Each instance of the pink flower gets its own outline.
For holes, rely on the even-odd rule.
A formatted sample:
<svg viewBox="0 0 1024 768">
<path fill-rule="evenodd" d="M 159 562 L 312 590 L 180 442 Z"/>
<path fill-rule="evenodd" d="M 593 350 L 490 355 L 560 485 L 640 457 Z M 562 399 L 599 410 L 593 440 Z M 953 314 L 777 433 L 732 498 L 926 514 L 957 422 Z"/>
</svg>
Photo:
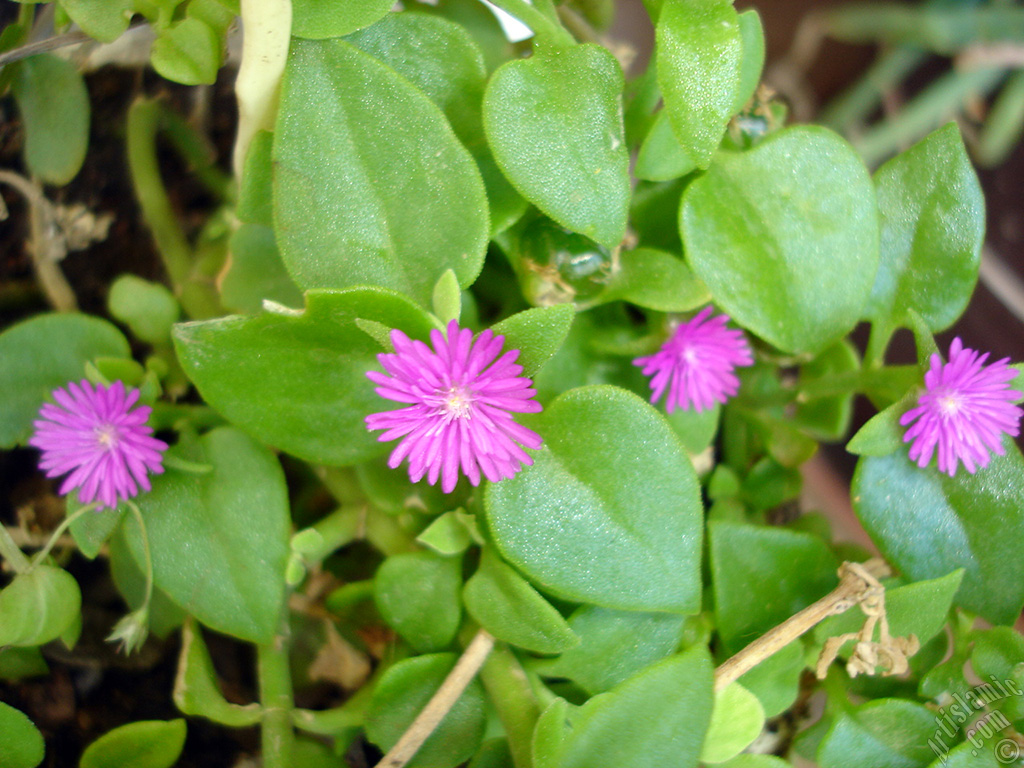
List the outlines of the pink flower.
<svg viewBox="0 0 1024 768">
<path fill-rule="evenodd" d="M 753 363 L 752 353 L 741 331 L 724 327 L 730 318 L 722 314 L 709 319 L 712 309 L 709 305 L 690 320 L 679 325 L 672 336 L 655 355 L 634 359 L 634 364 L 642 367 L 644 375 L 651 376 L 650 385 L 652 390 L 651 403 L 657 402 L 668 389 L 666 408 L 670 414 L 676 407 L 686 410 L 693 406 L 697 412 L 714 407 L 714 403 L 723 403 L 737 392 L 740 382 L 733 372 L 735 366 L 747 366 Z"/>
<path fill-rule="evenodd" d="M 409 461 L 409 476 L 414 483 L 426 476 L 430 485 L 442 480 L 442 490 L 447 493 L 455 489 L 460 468 L 474 486 L 479 484 L 481 473 L 491 481 L 512 477 L 523 466 L 533 462 L 521 446 L 538 449 L 543 441 L 535 432 L 516 423 L 509 412 L 533 413 L 541 411 L 529 378 L 521 377 L 522 367 L 515 363 L 520 351 L 512 349 L 500 355 L 505 338 L 486 329 L 474 342 L 472 332 L 451 321 L 444 336 L 439 330 L 430 331 L 433 350 L 421 341 L 412 341 L 398 329 L 390 332 L 395 353 L 377 355 L 387 373 L 367 372 L 381 397 L 410 405 L 400 409 L 366 416 L 368 430 L 386 430 L 377 439 L 387 441 L 403 438 L 389 457 L 389 466 L 396 469 L 406 457 Z"/>
<path fill-rule="evenodd" d="M 69 473 L 58 491 L 63 495 L 78 487 L 78 500 L 85 504 L 98 500 L 98 509 L 117 507 L 118 503 L 151 488 L 147 473 L 163 473 L 162 454 L 168 445 L 152 437 L 153 430 L 145 424 L 151 411 L 149 406 L 132 407 L 139 398 L 139 389 L 127 391 L 120 380 L 108 387 L 83 381 L 53 391 L 53 397 L 57 404 L 47 403 L 40 410 L 40 419 L 34 422 L 35 433 L 28 443 L 42 451 L 40 466 L 49 478 Z"/>
<path fill-rule="evenodd" d="M 990 463 L 989 449 L 1000 455 L 1004 453 L 1002 433 L 1017 436 L 1019 432 L 1019 421 L 1024 411 L 1011 402 L 1023 396 L 1019 391 L 1008 389 L 1008 382 L 1016 376 L 1016 371 L 1007 366 L 1008 357 L 985 367 L 984 363 L 988 356 L 962 346 L 961 338 L 955 338 L 950 346 L 949 362 L 944 364 L 939 354 L 933 354 L 930 359 L 930 369 L 925 375 L 925 390 L 918 399 L 918 406 L 905 413 L 900 420 L 901 425 L 910 427 L 904 435 L 904 442 L 913 442 L 908 455 L 921 467 L 927 467 L 937 447 L 939 470 L 953 477 L 961 460 L 970 474 Z"/>
</svg>

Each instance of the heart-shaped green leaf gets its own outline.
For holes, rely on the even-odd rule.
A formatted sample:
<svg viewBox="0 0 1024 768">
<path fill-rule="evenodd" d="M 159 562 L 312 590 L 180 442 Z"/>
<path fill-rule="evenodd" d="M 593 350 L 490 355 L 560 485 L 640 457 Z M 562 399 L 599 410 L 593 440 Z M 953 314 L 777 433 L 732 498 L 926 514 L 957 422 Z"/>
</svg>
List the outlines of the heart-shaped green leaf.
<svg viewBox="0 0 1024 768">
<path fill-rule="evenodd" d="M 89 97 L 82 77 L 72 63 L 49 54 L 44 54 L 31 57 L 17 63 L 14 78 L 11 85 L 22 118 L 25 141 L 25 160 L 31 172 L 45 182 L 62 186 L 75 177 L 82 165 L 88 148 L 90 107 Z"/>
<path fill-rule="evenodd" d="M 99 356 L 128 357 L 130 352 L 127 340 L 112 324 L 94 317 L 70 313 L 40 315 L 10 327 L 0 335 L 0 386 L 3 396 L 0 400 L 0 447 L 9 448 L 26 441 L 31 434 L 33 422 L 42 404 L 54 389 L 84 378 L 84 364 Z"/>
<path fill-rule="evenodd" d="M 387 15 L 394 4 L 391 0 L 346 0 L 342 3 L 319 0 L 292 0 L 292 35 L 302 38 L 317 39 L 340 37 L 372 24 Z"/>
<path fill-rule="evenodd" d="M 387 451 L 366 429 L 363 418 L 370 413 L 391 408 L 391 403 L 377 396 L 365 372 L 378 366 L 376 355 L 385 350 L 356 324 L 357 318 L 400 328 L 414 338 L 426 338 L 433 326 L 427 315 L 404 297 L 384 289 L 356 288 L 345 291 L 309 291 L 305 312 L 269 312 L 250 317 L 232 317 L 175 326 L 175 345 L 183 367 L 208 402 L 233 422 L 265 442 L 314 463 L 337 464 L 358 463 Z"/>
<path fill-rule="evenodd" d="M 238 430 L 222 426 L 202 436 L 185 456 L 188 460 L 211 465 L 211 472 L 195 475 L 171 469 L 153 480 L 153 490 L 139 499 L 149 539 L 155 584 L 187 611 L 209 627 L 254 642 L 268 642 L 277 630 L 284 596 L 284 574 L 288 551 L 290 517 L 284 475 L 275 455 Z M 141 565 L 146 562 L 138 525 L 130 516 L 124 526 L 135 562 Z"/>
<path fill-rule="evenodd" d="M 817 752 L 817 762 L 823 768 L 862 768 L 869 765 L 878 768 L 925 768 L 935 756 L 928 742 L 936 732 L 936 715 L 920 704 L 900 699 L 878 699 L 841 714 L 823 739 Z"/>
<path fill-rule="evenodd" d="M 443 111 L 458 138 L 474 157 L 486 187 L 491 215 L 492 234 L 503 231 L 523 214 L 527 205 L 498 168 L 485 137 L 482 120 L 482 99 L 487 78 L 482 51 L 465 27 L 442 18 L 419 13 L 392 13 L 372 26 L 347 37 L 348 41 L 391 67 L 418 87 Z"/>
<path fill-rule="evenodd" d="M 715 599 L 716 624 L 727 649 L 736 652 L 762 634 L 827 593 L 837 582 L 836 570 L 838 563 L 826 544 L 814 535 L 777 528 L 717 522 L 709 523 L 709 548 Z"/>
<path fill-rule="evenodd" d="M 633 676 L 610 692 L 592 698 L 577 712 L 560 768 L 663 768 L 670 765 L 676 768 L 696 768 L 713 707 L 711 660 L 703 647 L 695 647 L 685 653 L 662 661 Z"/>
<path fill-rule="evenodd" d="M 535 664 L 534 668 L 544 676 L 570 679 L 590 694 L 602 693 L 609 690 L 642 669 L 672 653 L 679 646 L 685 617 L 671 614 L 613 610 L 594 606 L 582 606 L 569 618 L 569 627 L 580 639 L 579 645 L 562 653 L 557 658 Z"/>
<path fill-rule="evenodd" d="M 493 74 L 484 96 L 484 125 L 489 143 L 500 168 L 523 196 L 558 223 L 609 247 L 618 245 L 625 233 L 630 194 L 628 151 L 624 140 L 621 110 L 622 72 L 613 54 L 600 46 L 584 43 L 562 51 L 536 53 L 532 58 L 509 61 Z"/>
<path fill-rule="evenodd" d="M 774 134 L 753 149 L 742 153 L 722 152 L 707 172 L 686 188 L 681 209 L 681 230 L 689 263 L 710 290 L 716 301 L 739 323 L 781 349 L 791 352 L 818 352 L 850 331 L 861 317 L 877 271 L 878 257 L 877 211 L 870 176 L 856 152 L 840 136 L 820 127 L 793 127 Z"/>
<path fill-rule="evenodd" d="M 419 656 L 401 661 L 388 668 L 377 683 L 366 712 L 365 723 L 367 738 L 385 750 L 393 746 L 436 692 L 456 662 L 456 655 L 446 653 Z M 476 751 L 482 741 L 486 723 L 484 690 L 480 682 L 474 679 L 448 711 L 437 728 L 407 764 L 411 768 L 453 768 L 469 759 Z"/>
<path fill-rule="evenodd" d="M 907 577 L 916 581 L 942 577 L 961 567 L 966 570 L 955 603 L 998 624 L 1012 624 L 1024 605 L 1024 561 L 1017 554 L 1018 543 L 1024 538 L 1024 460 L 1016 447 L 1007 438 L 1004 456 L 993 456 L 990 464 L 972 475 L 962 471 L 950 478 L 932 466 L 921 468 L 912 463 L 903 451 L 880 457 L 862 457 L 855 472 L 852 489 L 855 510 L 863 525 L 884 555 Z"/>
<path fill-rule="evenodd" d="M 394 555 L 386 559 L 378 569 L 374 579 L 374 598 L 383 619 L 420 653 L 443 649 L 451 643 L 458 629 L 461 616 L 460 594 L 462 583 L 460 558 L 443 557 L 431 552 L 413 552 Z"/>
<path fill-rule="evenodd" d="M 692 167 L 707 168 L 724 135 L 727 123 L 733 112 L 739 93 L 743 42 L 737 13 L 730 0 L 665 0 L 656 27 L 657 75 L 669 121 L 682 151 L 689 159 Z"/>
<path fill-rule="evenodd" d="M 601 301 L 624 300 L 642 307 L 663 312 L 687 312 L 705 304 L 712 298 L 706 286 L 698 279 L 684 261 L 670 253 L 649 248 L 639 248 L 621 254 L 619 270 L 613 274 L 601 296 Z"/>
<path fill-rule="evenodd" d="M 186 734 L 186 723 L 182 718 L 170 721 L 142 721 L 130 723 L 108 732 L 88 746 L 81 758 L 79 768 L 171 768 L 177 761 L 184 746 Z"/>
<path fill-rule="evenodd" d="M 434 285 L 447 269 L 454 269 L 462 287 L 468 287 L 480 271 L 490 228 L 484 186 L 472 157 L 459 142 L 440 109 L 420 90 L 384 63 L 341 40 L 313 41 L 295 40 L 292 45 L 283 83 L 278 123 L 273 137 L 275 229 L 284 264 L 301 288 L 341 288 L 358 284 L 378 285 L 401 291 L 428 307 Z"/>
<path fill-rule="evenodd" d="M 45 565 L 39 565 L 26 572 L 16 575 L 13 581 L 0 591 L 0 646 L 35 646 L 44 644 L 62 635 L 78 617 L 81 605 L 81 595 L 77 582 L 68 572 L 56 567 Z"/>
<path fill-rule="evenodd" d="M 907 310 L 915 310 L 932 331 L 940 331 L 951 325 L 966 308 L 977 279 L 985 227 L 985 211 L 982 190 L 955 123 L 950 123 L 883 165 L 875 174 L 881 237 L 879 270 L 865 312 L 866 317 L 890 327 L 907 324 Z"/>
<path fill-rule="evenodd" d="M 491 532 L 504 557 L 543 589 L 566 599 L 619 609 L 692 613 L 699 609 L 702 514 L 696 477 L 686 453 L 664 418 L 637 396 L 611 385 L 576 388 L 559 397 L 530 425 L 543 436 L 546 445 L 534 455 L 535 462 L 513 478 L 489 485 L 485 500 Z"/>
<path fill-rule="evenodd" d="M 45 752 L 45 744 L 41 734 L 29 718 L 16 709 L 0 701 L 0 768 L 36 768 L 43 760 Z"/>
<path fill-rule="evenodd" d="M 738 683 L 734 682 L 721 690 L 716 691 L 713 710 L 700 760 L 706 763 L 721 763 L 737 755 L 754 741 L 763 729 L 765 720 L 764 710 L 758 698 Z"/>
<path fill-rule="evenodd" d="M 477 623 L 501 640 L 538 653 L 558 653 L 579 644 L 579 640 L 556 609 L 549 603 L 526 581 L 487 548 L 482 556 L 479 569 L 467 582 L 463 593 L 467 611 Z"/>
</svg>

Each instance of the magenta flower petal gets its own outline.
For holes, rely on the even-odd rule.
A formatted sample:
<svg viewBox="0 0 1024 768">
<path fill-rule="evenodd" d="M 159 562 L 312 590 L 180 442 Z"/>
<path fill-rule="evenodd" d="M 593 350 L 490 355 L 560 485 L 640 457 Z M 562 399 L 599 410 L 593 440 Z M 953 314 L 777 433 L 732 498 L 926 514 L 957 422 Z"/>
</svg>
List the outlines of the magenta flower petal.
<svg viewBox="0 0 1024 768">
<path fill-rule="evenodd" d="M 395 353 L 377 355 L 386 373 L 371 371 L 367 375 L 382 398 L 409 405 L 404 408 L 372 414 L 365 418 L 368 430 L 385 430 L 377 439 L 384 442 L 401 439 L 389 457 L 389 467 L 396 468 L 407 458 L 410 479 L 415 483 L 425 477 L 432 486 L 440 480 L 444 493 L 454 490 L 461 471 L 475 487 L 483 476 L 492 481 L 511 477 L 532 460 L 522 447 L 540 448 L 541 436 L 514 421 L 510 412 L 531 413 L 542 411 L 530 379 L 522 376 L 522 367 L 516 363 L 519 350 L 502 351 L 504 338 L 487 329 L 474 340 L 472 332 L 451 321 L 445 332 L 431 331 L 431 346 L 410 339 L 398 329 L 390 332 Z"/>
<path fill-rule="evenodd" d="M 152 436 L 153 429 L 145 425 L 151 410 L 148 406 L 134 406 L 140 396 L 137 388 L 127 392 L 120 380 L 107 387 L 83 381 L 53 391 L 55 402 L 44 404 L 40 410 L 40 419 L 34 422 L 35 433 L 28 443 L 42 451 L 40 466 L 48 477 L 67 475 L 58 492 L 64 495 L 77 488 L 80 502 L 87 504 L 98 501 L 98 508 L 114 508 L 121 502 L 151 488 L 148 473 L 163 473 L 162 456 L 168 445 Z"/>
<path fill-rule="evenodd" d="M 953 477 L 960 463 L 972 474 L 989 463 L 991 451 L 1003 455 L 1002 434 L 1018 436 L 1019 423 L 1024 411 L 1012 402 L 1022 397 L 1022 393 L 1008 388 L 1008 384 L 1016 375 L 1016 371 L 1007 366 L 1008 357 L 987 366 L 983 365 L 989 356 L 964 347 L 959 337 L 951 343 L 948 363 L 943 363 L 939 353 L 930 357 L 930 369 L 925 375 L 925 391 L 919 396 L 917 406 L 906 412 L 900 419 L 901 425 L 909 427 L 904 436 L 904 442 L 912 442 L 908 456 L 921 467 L 926 467 L 937 452 L 939 470 Z"/>
<path fill-rule="evenodd" d="M 722 314 L 709 319 L 712 309 L 709 305 L 690 320 L 679 325 L 673 335 L 655 355 L 634 359 L 634 364 L 642 367 L 643 374 L 651 377 L 650 384 L 652 391 L 651 402 L 656 403 L 667 392 L 666 409 L 671 414 L 677 407 L 686 410 L 692 407 L 697 411 L 709 409 L 735 395 L 739 387 L 739 381 L 733 372 L 735 367 L 751 365 L 753 361 L 752 353 L 741 331 L 727 328 L 728 317 Z"/>
</svg>

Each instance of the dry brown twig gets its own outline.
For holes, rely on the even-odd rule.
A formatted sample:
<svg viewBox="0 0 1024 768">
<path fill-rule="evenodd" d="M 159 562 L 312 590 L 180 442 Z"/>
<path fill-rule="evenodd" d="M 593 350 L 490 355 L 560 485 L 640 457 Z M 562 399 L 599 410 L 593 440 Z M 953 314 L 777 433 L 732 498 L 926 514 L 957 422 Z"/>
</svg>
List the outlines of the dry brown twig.
<svg viewBox="0 0 1024 768">
<path fill-rule="evenodd" d="M 856 638 L 857 644 L 846 668 L 853 677 L 860 673 L 873 674 L 877 666 L 882 666 L 885 675 L 899 674 L 907 669 L 907 658 L 919 649 L 917 637 L 895 638 L 890 636 L 884 603 L 884 588 L 879 579 L 889 575 L 889 568 L 881 559 L 875 558 L 863 564 L 844 562 L 839 570 L 840 583 L 833 591 L 768 632 L 720 665 L 715 671 L 714 690 L 719 691 L 828 617 L 842 613 L 858 604 L 868 617 L 861 631 L 832 638 L 826 643 L 817 665 L 817 676 L 821 678 L 846 641 Z M 452 707 L 483 664 L 493 647 L 495 640 L 486 630 L 480 629 L 439 689 L 399 740 L 374 768 L 402 768 L 414 755 Z M 880 627 L 879 642 L 871 640 L 876 626 Z"/>
</svg>

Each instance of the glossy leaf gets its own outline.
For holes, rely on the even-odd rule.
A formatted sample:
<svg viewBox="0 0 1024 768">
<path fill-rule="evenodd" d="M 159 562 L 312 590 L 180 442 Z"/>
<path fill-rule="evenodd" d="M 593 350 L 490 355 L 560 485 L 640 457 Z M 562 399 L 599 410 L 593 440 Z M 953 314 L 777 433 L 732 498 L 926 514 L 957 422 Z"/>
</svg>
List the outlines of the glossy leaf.
<svg viewBox="0 0 1024 768">
<path fill-rule="evenodd" d="M 794 127 L 775 133 L 749 152 L 721 154 L 708 172 L 689 185 L 682 199 L 681 230 L 689 263 L 710 290 L 717 303 L 740 324 L 781 349 L 790 352 L 819 352 L 851 330 L 862 314 L 877 270 L 877 216 L 871 179 L 855 151 L 840 137 L 820 127 Z"/>
<path fill-rule="evenodd" d="M 259 722 L 263 715 L 261 707 L 257 704 L 241 705 L 229 703 L 219 689 L 215 670 L 200 629 L 192 620 L 183 627 L 181 649 L 173 692 L 174 703 L 182 713 L 191 716 L 204 717 L 218 723 L 235 728 L 253 725 Z"/>
<path fill-rule="evenodd" d="M 378 285 L 404 292 L 426 307 L 430 303 L 432 289 L 445 270 L 453 268 L 462 287 L 468 287 L 479 273 L 490 229 L 484 187 L 472 157 L 459 142 L 439 108 L 417 87 L 375 58 L 340 40 L 318 42 L 297 40 L 293 43 L 283 83 L 273 154 L 275 165 L 274 195 L 275 227 L 283 261 L 297 284 L 303 288 L 341 288 L 358 284 Z"/>
<path fill-rule="evenodd" d="M 656 26 L 657 74 L 667 115 L 681 148 L 695 168 L 707 169 L 721 141 L 739 95 L 743 42 L 737 13 L 729 0 L 665 0 Z"/>
<path fill-rule="evenodd" d="M 45 675 L 49 672 L 49 668 L 38 647 L 22 647 L 6 646 L 0 653 L 0 680 L 11 681 L 17 681 L 24 678 Z"/>
<path fill-rule="evenodd" d="M 126 506 L 122 504 L 113 509 L 106 508 L 89 512 L 78 518 L 71 523 L 69 530 L 82 554 L 91 559 L 97 557 L 103 545 L 115 531 L 119 525 L 127 510 Z"/>
<path fill-rule="evenodd" d="M 836 570 L 838 563 L 825 543 L 814 535 L 775 528 L 712 521 L 709 525 L 709 548 L 715 603 L 716 625 L 728 652 L 735 652 L 830 591 L 837 583 Z"/>
<path fill-rule="evenodd" d="M 314 39 L 341 37 L 361 28 L 366 27 L 386 16 L 393 6 L 392 0 L 346 0 L 342 3 L 330 2 L 323 0 L 292 0 L 292 33 L 295 37 Z"/>
<path fill-rule="evenodd" d="M 134 275 L 126 274 L 121 276 L 111 285 L 107 301 L 108 309 L 113 317 L 129 326 L 132 332 L 139 340 L 153 344 L 165 344 L 169 342 L 171 327 L 178 319 L 181 309 L 173 294 L 163 285 L 144 280 Z"/>
<path fill-rule="evenodd" d="M 499 639 L 527 650 L 546 654 L 562 652 L 578 644 L 579 640 L 556 609 L 549 603 L 524 579 L 489 550 L 485 549 L 477 572 L 467 581 L 463 595 L 467 611 L 474 621 Z"/>
<path fill-rule="evenodd" d="M 390 408 L 394 405 L 378 396 L 364 373 L 379 366 L 375 356 L 385 350 L 355 324 L 358 318 L 400 328 L 414 338 L 426 338 L 433 325 L 425 313 L 398 294 L 381 289 L 357 288 L 344 291 L 310 291 L 305 312 L 268 312 L 252 317 L 233 317 L 178 325 L 175 329 L 175 345 L 183 367 L 208 403 L 259 439 L 310 462 L 329 464 L 355 464 L 387 451 L 365 428 L 365 415 Z"/>
<path fill-rule="evenodd" d="M 77 25 L 89 36 L 101 42 L 111 42 L 121 35 L 127 28 L 132 14 L 133 0 L 61 0 L 60 6 Z"/>
<path fill-rule="evenodd" d="M 492 234 L 506 229 L 524 213 L 528 204 L 515 190 L 497 166 L 485 137 L 482 119 L 482 101 L 486 80 L 483 53 L 466 28 L 442 18 L 419 13 L 391 13 L 374 25 L 348 37 L 348 41 L 391 67 L 418 87 L 443 111 L 458 138 L 475 159 L 486 188 L 491 215 Z"/>
<path fill-rule="evenodd" d="M 184 745 L 186 734 L 186 723 L 182 718 L 170 721 L 143 721 L 133 722 L 108 732 L 88 746 L 82 756 L 79 764 L 80 768 L 166 768 L 171 768 L 178 760 Z"/>
<path fill-rule="evenodd" d="M 153 490 L 140 500 L 150 544 L 155 584 L 206 626 L 254 642 L 268 642 L 277 630 L 284 593 L 284 573 L 289 541 L 289 507 L 283 473 L 275 455 L 238 430 L 224 426 L 206 434 L 183 456 L 190 461 L 211 465 L 212 471 L 199 475 L 171 469 L 153 479 Z M 145 560 L 137 523 L 129 519 L 124 525 L 134 559 L 141 567 Z"/>
<path fill-rule="evenodd" d="M 658 113 L 646 135 L 638 153 L 634 171 L 637 178 L 654 181 L 664 181 L 681 177 L 696 169 L 695 162 L 681 145 L 673 129 L 666 110 L 662 110 Z"/>
<path fill-rule="evenodd" d="M 273 225 L 272 185 L 273 181 L 272 155 L 273 143 L 273 135 L 270 131 L 262 130 L 254 134 L 245 159 L 242 177 L 240 181 L 236 214 L 240 221 L 269 227 Z"/>
<path fill-rule="evenodd" d="M 0 403 L 0 447 L 9 448 L 28 439 L 40 407 L 54 389 L 84 378 L 85 363 L 99 356 L 129 357 L 129 346 L 123 335 L 111 323 L 89 316 L 69 313 L 40 315 L 10 327 L 0 335 L 0 358 L 5 362 L 0 368 L 0 390 L 4 393 Z"/>
<path fill-rule="evenodd" d="M 441 555 L 456 555 L 466 550 L 472 542 L 471 528 L 466 515 L 457 511 L 449 511 L 438 517 L 417 537 L 417 541 Z"/>
<path fill-rule="evenodd" d="M 955 603 L 998 624 L 1013 623 L 1024 605 L 1024 563 L 1016 554 L 1017 543 L 1024 535 L 1024 462 L 1019 451 L 1007 439 L 1007 453 L 972 475 L 961 471 L 951 478 L 939 472 L 934 466 L 919 468 L 901 451 L 885 457 L 863 457 L 858 463 L 852 486 L 854 508 L 863 525 L 886 558 L 906 576 L 916 581 L 941 577 L 961 567 L 966 570 Z"/>
<path fill-rule="evenodd" d="M 863 456 L 886 456 L 905 448 L 904 438 L 907 428 L 899 424 L 900 418 L 912 407 L 919 395 L 917 391 L 912 391 L 903 398 L 882 410 L 866 422 L 847 444 L 846 450 L 853 454 Z"/>
<path fill-rule="evenodd" d="M 0 591 L 0 646 L 39 646 L 62 635 L 76 621 L 81 605 L 81 595 L 77 582 L 68 572 L 56 567 L 45 565 L 38 565 L 31 570 L 18 575 Z"/>
<path fill-rule="evenodd" d="M 772 718 L 787 710 L 795 701 L 800 691 L 800 678 L 805 667 L 803 646 L 799 641 L 795 641 L 761 661 L 758 665 L 740 677 L 738 681 L 743 687 L 756 696 L 761 703 L 766 717 Z"/>
<path fill-rule="evenodd" d="M 439 279 L 433 290 L 431 306 L 436 317 L 446 326 L 452 320 L 458 321 L 461 313 L 461 294 L 457 279 L 452 270 L 447 270 Z"/>
<path fill-rule="evenodd" d="M 932 750 L 938 758 L 927 768 L 1002 768 L 1017 758 L 1019 754 L 1019 744 L 1014 740 L 1006 738 L 1001 738 L 994 744 L 986 744 L 984 748 L 979 750 L 973 743 L 967 742 L 958 745 L 948 751 L 944 751 L 945 741 L 941 746 L 935 739 L 931 740 L 935 745 Z M 1006 751 L 997 751 L 1001 749 Z"/>
<path fill-rule="evenodd" d="M 492 327 L 493 333 L 505 336 L 504 350 L 519 349 L 520 354 L 516 361 L 523 366 L 523 375 L 531 377 L 558 351 L 568 334 L 575 317 L 575 311 L 571 305 L 558 305 L 550 307 L 536 308 L 522 311 L 506 318 Z"/>
<path fill-rule="evenodd" d="M 881 239 L 879 268 L 865 313 L 866 317 L 891 327 L 907 324 L 907 310 L 916 311 L 932 331 L 940 331 L 951 325 L 966 308 L 977 279 L 985 227 L 985 210 L 982 190 L 955 123 L 950 123 L 883 165 L 875 175 L 879 211 Z"/>
<path fill-rule="evenodd" d="M 169 27 L 160 30 L 152 48 L 151 61 L 154 68 L 160 75 L 172 81 L 186 85 L 214 84 L 223 59 L 221 39 L 216 29 L 202 19 L 190 16 Z"/>
<path fill-rule="evenodd" d="M 795 422 L 813 436 L 825 441 L 839 441 L 848 434 L 853 408 L 853 390 L 845 393 L 807 400 L 798 404 L 795 415 Z M 825 380 L 857 371 L 860 365 L 859 357 L 855 348 L 849 341 L 843 340 L 828 348 L 808 363 L 801 367 L 801 381 Z"/>
<path fill-rule="evenodd" d="M 546 442 L 534 456 L 536 462 L 512 478 L 489 486 L 484 500 L 493 537 L 503 556 L 544 590 L 571 600 L 619 609 L 692 613 L 700 607 L 701 508 L 696 477 L 685 451 L 662 417 L 635 395 L 607 385 L 574 389 L 555 400 L 533 423 Z"/>
<path fill-rule="evenodd" d="M 935 714 L 919 704 L 899 699 L 877 699 L 840 715 L 821 743 L 817 752 L 818 764 L 823 768 L 863 768 L 868 765 L 878 768 L 925 768 L 932 760 L 934 756 L 927 743 L 936 731 Z"/>
<path fill-rule="evenodd" d="M 580 639 L 579 645 L 564 652 L 556 658 L 536 663 L 533 667 L 544 676 L 570 679 L 591 695 L 608 691 L 642 669 L 674 652 L 680 643 L 685 617 L 669 614 L 611 610 L 594 606 L 582 606 L 569 618 L 569 627 Z"/>
<path fill-rule="evenodd" d="M 42 735 L 28 717 L 18 710 L 0 701 L 0 768 L 36 768 L 44 759 L 45 747 Z"/>
<path fill-rule="evenodd" d="M 430 551 L 392 555 L 379 567 L 374 579 L 374 596 L 377 607 L 385 621 L 420 653 L 441 650 L 451 643 L 459 627 L 461 616 L 460 592 L 462 584 L 460 559 L 440 556 Z"/>
<path fill-rule="evenodd" d="M 378 681 L 366 713 L 365 726 L 368 739 L 385 751 L 394 745 L 441 685 L 456 662 L 456 655 L 445 653 L 419 656 L 401 661 L 390 667 Z M 407 764 L 411 768 L 453 768 L 467 760 L 475 753 L 483 739 L 485 724 L 485 694 L 480 681 L 473 679 L 417 753 Z"/>
<path fill-rule="evenodd" d="M 973 689 L 973 697 L 987 703 L 993 708 L 998 708 L 1013 722 L 1024 718 L 1024 637 L 1011 627 L 995 627 L 977 634 L 971 654 L 971 667 L 982 683 Z"/>
<path fill-rule="evenodd" d="M 742 42 L 742 56 L 737 93 L 733 111 L 738 113 L 754 95 L 761 78 L 765 60 L 765 39 L 763 27 L 760 17 L 755 9 L 749 9 L 739 14 L 737 19 Z"/>
<path fill-rule="evenodd" d="M 763 729 L 765 720 L 764 710 L 757 697 L 735 681 L 723 689 L 715 693 L 714 705 L 701 756 L 701 760 L 706 763 L 721 763 L 737 755 L 754 741 Z"/>
<path fill-rule="evenodd" d="M 573 722 L 573 728 L 566 747 L 561 768 L 657 768 L 669 765 L 679 768 L 696 768 L 713 706 L 711 662 L 704 648 L 695 648 L 685 653 L 662 661 L 632 677 L 608 693 L 594 697 L 581 707 Z"/>
<path fill-rule="evenodd" d="M 601 297 L 601 301 L 623 300 L 645 308 L 663 312 L 684 312 L 692 310 L 710 301 L 712 295 L 683 260 L 667 252 L 649 248 L 638 248 L 621 254 L 619 271 L 614 273 Z"/>
<path fill-rule="evenodd" d="M 630 195 L 627 148 L 624 141 L 620 99 L 624 80 L 619 64 L 609 51 L 596 45 L 582 44 L 562 51 L 536 53 L 532 58 L 509 61 L 493 74 L 485 94 L 483 116 L 487 138 L 499 166 L 524 197 L 557 222 L 608 247 L 616 247 L 624 236 Z"/>
<path fill-rule="evenodd" d="M 43 182 L 59 185 L 66 184 L 76 176 L 84 160 L 89 140 L 90 101 L 83 79 L 73 64 L 50 54 L 41 54 L 17 62 L 12 88 L 24 126 L 26 163 L 31 172 Z"/>
</svg>

